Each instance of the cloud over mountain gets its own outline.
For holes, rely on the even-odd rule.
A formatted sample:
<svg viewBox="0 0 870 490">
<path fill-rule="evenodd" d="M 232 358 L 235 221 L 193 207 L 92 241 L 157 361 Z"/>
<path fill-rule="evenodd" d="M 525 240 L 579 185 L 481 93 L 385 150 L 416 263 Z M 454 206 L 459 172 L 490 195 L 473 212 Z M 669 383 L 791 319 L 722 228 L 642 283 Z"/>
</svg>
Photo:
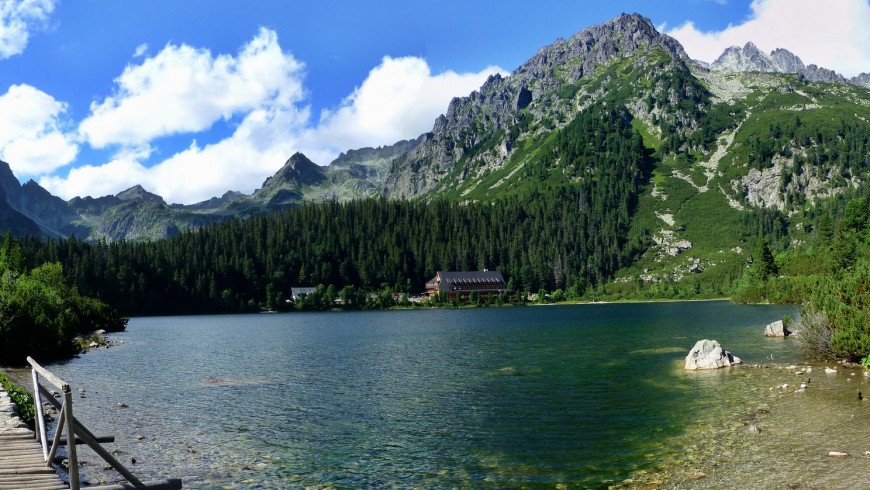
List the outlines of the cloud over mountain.
<svg viewBox="0 0 870 490">
<path fill-rule="evenodd" d="M 478 88 L 491 73 L 505 73 L 500 67 L 488 67 L 476 73 L 433 73 L 425 60 L 417 57 L 383 58 L 381 64 L 371 70 L 364 81 L 334 109 L 324 111 L 315 122 L 307 104 L 303 64 L 281 48 L 275 32 L 263 29 L 234 56 L 218 54 L 186 45 L 168 45 L 154 56 L 146 57 L 147 47 L 136 51 L 133 57 L 138 63 L 128 65 L 116 79 L 116 93 L 92 104 L 91 114 L 78 125 L 80 138 L 96 148 L 115 146 L 119 149 L 108 163 L 80 166 L 70 170 L 67 176 L 44 176 L 39 182 L 51 192 L 65 198 L 116 193 L 120 189 L 139 184 L 172 202 L 193 203 L 221 194 L 229 189 L 251 193 L 293 153 L 300 150 L 322 165 L 328 163 L 342 151 L 363 146 L 390 144 L 398 140 L 412 138 L 431 129 L 434 119 L 445 111 L 452 97 L 463 96 Z M 191 141 L 188 147 L 172 155 L 158 155 L 152 148 L 154 140 L 173 134 L 189 134 Z M 199 133 L 217 124 L 225 124 L 229 135 L 218 141 L 198 142 Z"/>
<path fill-rule="evenodd" d="M 785 48 L 797 55 L 804 61 L 837 71 L 847 76 L 854 76 L 870 70 L 870 32 L 867 28 L 870 23 L 870 3 L 866 0 L 838 0 L 821 2 L 816 0 L 752 0 L 750 15 L 743 23 L 731 25 L 720 31 L 702 32 L 690 21 L 672 29 L 665 29 L 666 33 L 680 41 L 690 56 L 703 61 L 712 62 L 729 46 L 742 46 L 749 40 L 767 53 L 777 48 Z"/>
<path fill-rule="evenodd" d="M 26 84 L 11 86 L 5 94 L 0 95 L 0 138 L 0 159 L 8 162 L 18 177 L 28 177 L 41 175 L 55 171 L 73 161 L 78 154 L 78 147 L 72 134 L 63 130 L 64 116 L 68 106 L 45 93 Z"/>
<path fill-rule="evenodd" d="M 91 114 L 80 124 L 80 132 L 93 147 L 100 148 L 113 144 L 140 145 L 162 136 L 205 130 L 218 120 L 227 120 L 263 107 L 291 107 L 302 99 L 301 75 L 302 65 L 290 54 L 282 51 L 275 32 L 261 27 L 258 34 L 235 55 L 214 55 L 208 50 L 195 48 L 188 45 L 168 45 L 153 57 L 144 59 L 140 64 L 128 65 L 116 81 L 116 93 L 91 105 Z"/>
</svg>

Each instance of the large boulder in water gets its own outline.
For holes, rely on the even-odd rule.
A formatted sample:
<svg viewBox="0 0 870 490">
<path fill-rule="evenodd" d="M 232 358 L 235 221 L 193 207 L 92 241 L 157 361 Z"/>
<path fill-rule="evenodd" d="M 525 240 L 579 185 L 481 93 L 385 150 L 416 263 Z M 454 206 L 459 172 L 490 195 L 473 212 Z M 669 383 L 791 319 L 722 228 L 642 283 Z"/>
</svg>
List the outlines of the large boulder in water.
<svg viewBox="0 0 870 490">
<path fill-rule="evenodd" d="M 778 320 L 767 325 L 765 329 L 765 336 L 770 337 L 786 337 L 792 333 L 784 326 L 783 320 Z"/>
<path fill-rule="evenodd" d="M 729 352 L 724 350 L 717 341 L 705 339 L 697 342 L 686 357 L 685 366 L 685 370 L 712 369 L 730 367 L 735 364 L 741 363 L 740 359 Z"/>
</svg>

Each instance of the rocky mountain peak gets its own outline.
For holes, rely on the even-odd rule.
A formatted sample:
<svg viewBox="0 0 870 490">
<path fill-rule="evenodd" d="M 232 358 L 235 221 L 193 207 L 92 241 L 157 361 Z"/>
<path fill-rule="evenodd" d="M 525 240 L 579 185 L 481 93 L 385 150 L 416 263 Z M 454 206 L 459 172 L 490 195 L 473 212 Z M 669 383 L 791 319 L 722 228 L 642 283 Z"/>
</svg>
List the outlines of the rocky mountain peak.
<svg viewBox="0 0 870 490">
<path fill-rule="evenodd" d="M 851 79 L 851 83 L 867 88 L 870 88 L 870 73 L 861 73 Z"/>
<path fill-rule="evenodd" d="M 384 184 L 383 194 L 388 197 L 414 197 L 434 190 L 455 165 L 488 138 L 498 135 L 502 140 L 490 143 L 501 154 L 492 157 L 485 165 L 494 168 L 501 166 L 512 150 L 517 131 L 523 118 L 545 118 L 557 121 L 575 109 L 574 102 L 562 97 L 564 93 L 576 94 L 570 86 L 592 78 L 600 67 L 637 57 L 631 64 L 647 62 L 649 54 L 659 51 L 664 53 L 670 68 L 684 68 L 689 59 L 681 45 L 674 39 L 657 31 L 649 19 L 638 14 L 622 14 L 607 22 L 584 29 L 567 39 L 559 39 L 540 50 L 507 77 L 491 75 L 480 88 L 467 96 L 454 98 L 445 113 L 437 118 L 432 129 L 412 151 L 393 162 Z M 554 97 L 564 102 L 558 109 L 553 106 Z M 457 178 L 464 179 L 468 173 L 460 172 Z"/>
<path fill-rule="evenodd" d="M 136 185 L 118 194 L 115 196 L 123 201 L 135 201 L 137 200 L 142 201 L 166 204 L 161 196 L 149 192 L 140 185 Z"/>
<path fill-rule="evenodd" d="M 0 161 L 0 187 L 6 194 L 8 198 L 16 199 L 20 191 L 21 185 L 19 181 L 15 176 L 9 164 L 1 160 Z"/>
<path fill-rule="evenodd" d="M 806 68 L 801 59 L 789 51 L 781 48 L 776 48 L 770 55 L 780 69 L 786 73 L 798 73 L 802 71 Z"/>
<path fill-rule="evenodd" d="M 743 48 L 733 46 L 726 49 L 718 59 L 708 66 L 713 70 L 727 72 L 750 72 L 791 73 L 799 75 L 809 82 L 826 82 L 849 83 L 866 86 L 866 78 L 861 78 L 863 74 L 853 78 L 849 79 L 832 70 L 820 67 L 814 64 L 805 65 L 799 57 L 785 49 L 778 48 L 769 54 L 764 53 L 749 41 Z"/>
<path fill-rule="evenodd" d="M 573 60 L 578 62 L 569 75 L 567 82 L 572 83 L 593 71 L 599 65 L 618 57 L 628 56 L 640 49 L 658 46 L 678 58 L 688 59 L 683 47 L 674 39 L 660 33 L 656 30 L 651 20 L 636 13 L 632 14 L 623 13 L 610 21 L 584 29 L 567 40 L 559 39 L 552 44 L 542 49 L 513 73 L 512 78 L 518 79 L 546 77 L 555 66 L 564 65 Z"/>
<path fill-rule="evenodd" d="M 777 58 L 762 52 L 753 42 L 747 42 L 743 47 L 733 46 L 726 49 L 719 58 L 710 65 L 713 70 L 732 72 L 746 72 L 750 71 L 791 73 L 795 72 L 792 68 L 798 65 L 803 68 L 803 63 L 793 54 L 783 49 L 777 49 Z M 781 66 L 777 59 L 782 60 L 786 66 Z"/>
<path fill-rule="evenodd" d="M 322 167 L 313 162 L 300 152 L 297 152 L 291 156 L 280 170 L 274 175 L 266 179 L 263 184 L 263 189 L 270 187 L 287 183 L 297 183 L 301 185 L 310 185 L 320 183 L 325 177 L 325 173 Z"/>
</svg>

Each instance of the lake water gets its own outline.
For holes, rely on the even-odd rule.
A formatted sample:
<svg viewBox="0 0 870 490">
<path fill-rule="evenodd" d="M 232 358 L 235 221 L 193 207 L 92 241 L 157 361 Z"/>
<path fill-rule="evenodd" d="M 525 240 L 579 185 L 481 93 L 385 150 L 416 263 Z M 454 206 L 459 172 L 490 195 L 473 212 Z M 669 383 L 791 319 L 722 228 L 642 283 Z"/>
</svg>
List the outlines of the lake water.
<svg viewBox="0 0 870 490">
<path fill-rule="evenodd" d="M 124 343 L 49 367 L 86 396 L 74 399 L 76 416 L 98 435 L 115 435 L 117 442 L 108 446 L 142 478 L 182 477 L 186 488 L 594 488 L 624 486 L 783 488 L 795 484 L 836 488 L 869 486 L 870 460 L 862 452 L 870 449 L 870 406 L 857 401 L 856 392 L 867 381 L 860 371 L 826 375 L 821 364 L 801 376 L 783 367 L 804 362 L 792 340 L 763 338 L 764 324 L 795 312 L 795 307 L 734 305 L 724 302 L 699 302 L 408 311 L 132 318 L 127 331 L 110 337 Z M 714 338 L 745 361 L 742 367 L 710 372 L 684 372 L 681 365 L 691 345 L 702 338 Z M 83 474 L 93 483 L 118 480 L 93 453 L 84 453 Z M 804 393 L 793 390 L 810 375 L 813 381 Z M 830 450 L 848 451 L 849 458 L 829 458 Z"/>
</svg>

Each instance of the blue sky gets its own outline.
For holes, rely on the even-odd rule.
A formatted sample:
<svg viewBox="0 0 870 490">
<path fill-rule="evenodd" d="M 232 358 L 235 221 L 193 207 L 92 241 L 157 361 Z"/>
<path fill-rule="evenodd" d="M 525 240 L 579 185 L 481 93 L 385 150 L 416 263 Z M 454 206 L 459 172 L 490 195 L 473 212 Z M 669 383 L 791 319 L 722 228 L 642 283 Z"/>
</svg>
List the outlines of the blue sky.
<svg viewBox="0 0 870 490">
<path fill-rule="evenodd" d="M 21 181 L 32 178 L 59 197 L 115 194 L 137 183 L 173 202 L 192 203 L 232 190 L 251 193 L 295 151 L 302 151 L 319 164 L 325 164 L 346 149 L 389 144 L 427 132 L 452 97 L 468 95 L 493 72 L 507 74 L 545 45 L 626 12 L 638 12 L 682 42 L 690 56 L 711 62 L 726 46 L 752 41 L 767 51 L 783 46 L 805 60 L 852 75 L 870 70 L 870 7 L 867 0 L 684 0 L 538 1 L 357 2 L 236 1 L 0 0 L 0 159 L 9 163 Z"/>
</svg>

